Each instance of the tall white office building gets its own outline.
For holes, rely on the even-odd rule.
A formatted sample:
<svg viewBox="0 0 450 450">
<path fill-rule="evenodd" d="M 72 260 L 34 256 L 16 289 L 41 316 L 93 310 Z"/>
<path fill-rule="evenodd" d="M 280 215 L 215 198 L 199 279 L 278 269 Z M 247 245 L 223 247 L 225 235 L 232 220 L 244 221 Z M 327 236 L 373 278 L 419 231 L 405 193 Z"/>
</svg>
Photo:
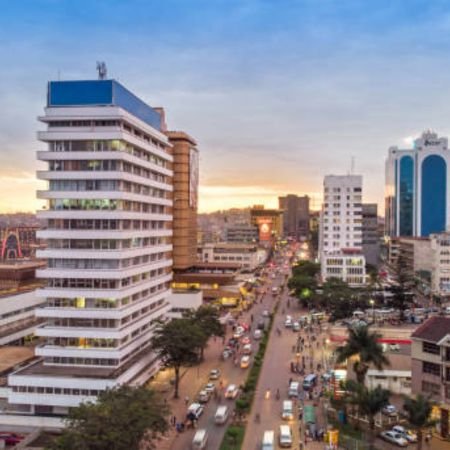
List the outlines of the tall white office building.
<svg viewBox="0 0 450 450">
<path fill-rule="evenodd" d="M 320 221 L 319 248 L 322 281 L 332 278 L 338 278 L 353 286 L 364 285 L 366 280 L 365 267 L 365 258 L 362 252 L 362 175 L 349 175 L 343 176 L 329 175 L 324 177 L 324 189 L 323 202 Z"/>
<path fill-rule="evenodd" d="M 150 340 L 156 321 L 166 316 L 172 273 L 172 158 L 168 139 L 161 130 L 161 117 L 156 111 L 114 80 L 58 81 L 49 83 L 45 115 L 39 118 L 47 129 L 38 133 L 39 140 L 47 145 L 47 150 L 38 152 L 38 159 L 48 165 L 47 169 L 39 172 L 37 177 L 48 182 L 48 190 L 38 191 L 38 197 L 47 200 L 47 207 L 38 213 L 46 227 L 38 235 L 48 243 L 46 249 L 39 251 L 37 257 L 47 260 L 47 268 L 38 271 L 36 275 L 46 281 L 46 286 L 37 292 L 45 300 L 45 306 L 37 311 L 37 316 L 46 319 L 45 325 L 38 328 L 36 334 L 45 340 L 36 350 L 37 361 L 9 375 L 9 408 L 36 414 L 66 414 L 68 409 L 86 400 L 93 400 L 100 391 L 124 383 L 138 383 L 158 368 L 158 362 L 150 348 Z"/>
</svg>

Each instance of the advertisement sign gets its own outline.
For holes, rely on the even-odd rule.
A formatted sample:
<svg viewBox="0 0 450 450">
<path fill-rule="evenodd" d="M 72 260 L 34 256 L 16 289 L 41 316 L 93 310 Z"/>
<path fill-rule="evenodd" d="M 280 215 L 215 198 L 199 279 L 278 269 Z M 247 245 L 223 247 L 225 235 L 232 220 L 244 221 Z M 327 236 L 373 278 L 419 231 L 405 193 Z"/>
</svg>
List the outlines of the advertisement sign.
<svg viewBox="0 0 450 450">
<path fill-rule="evenodd" d="M 262 241 L 268 241 L 271 239 L 272 233 L 272 221 L 269 219 L 261 219 L 259 220 L 258 221 L 259 239 L 260 243 Z"/>
</svg>

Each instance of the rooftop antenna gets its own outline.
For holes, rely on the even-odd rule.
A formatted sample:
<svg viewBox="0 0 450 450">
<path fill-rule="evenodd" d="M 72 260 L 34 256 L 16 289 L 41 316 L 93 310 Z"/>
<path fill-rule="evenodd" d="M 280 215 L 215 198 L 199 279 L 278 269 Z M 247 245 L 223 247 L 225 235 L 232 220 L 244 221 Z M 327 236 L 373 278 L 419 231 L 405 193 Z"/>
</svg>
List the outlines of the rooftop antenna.
<svg viewBox="0 0 450 450">
<path fill-rule="evenodd" d="M 101 61 L 97 61 L 96 70 L 97 68 L 98 75 L 98 79 L 101 80 L 105 80 L 107 76 L 107 70 L 105 62 Z"/>
</svg>

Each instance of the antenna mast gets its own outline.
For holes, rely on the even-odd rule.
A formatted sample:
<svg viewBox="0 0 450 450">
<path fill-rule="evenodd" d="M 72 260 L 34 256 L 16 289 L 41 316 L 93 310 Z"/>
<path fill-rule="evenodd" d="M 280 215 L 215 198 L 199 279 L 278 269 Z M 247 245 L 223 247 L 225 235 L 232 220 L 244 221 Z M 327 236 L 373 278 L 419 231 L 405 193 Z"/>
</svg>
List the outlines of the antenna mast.
<svg viewBox="0 0 450 450">
<path fill-rule="evenodd" d="M 101 80 L 105 80 L 107 76 L 107 70 L 105 62 L 101 61 L 97 61 L 96 69 L 98 73 L 98 79 Z"/>
</svg>

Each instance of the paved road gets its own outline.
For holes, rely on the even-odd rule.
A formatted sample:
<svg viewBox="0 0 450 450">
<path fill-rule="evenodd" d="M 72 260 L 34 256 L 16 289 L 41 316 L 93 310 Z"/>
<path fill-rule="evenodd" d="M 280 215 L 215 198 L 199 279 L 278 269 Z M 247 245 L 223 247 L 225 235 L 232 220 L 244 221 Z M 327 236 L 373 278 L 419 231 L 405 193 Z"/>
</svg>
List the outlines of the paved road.
<svg viewBox="0 0 450 450">
<path fill-rule="evenodd" d="M 232 358 L 225 361 L 221 360 L 222 344 L 222 340 L 219 345 L 217 341 L 213 345 L 213 349 L 207 353 L 205 361 L 197 368 L 190 369 L 181 382 L 181 398 L 184 398 L 185 386 L 191 392 L 198 392 L 202 386 L 208 382 L 208 377 L 209 371 L 213 368 L 220 368 L 222 375 L 221 380 L 225 389 L 228 384 L 233 384 L 240 385 L 244 383 L 249 369 L 243 369 L 234 365 Z M 209 434 L 208 443 L 208 449 L 213 450 L 218 450 L 223 439 L 227 424 L 217 426 L 214 422 L 214 415 L 219 404 L 226 404 L 231 408 L 230 412 L 234 410 L 234 401 L 224 399 L 223 391 L 221 403 L 213 398 L 206 404 L 204 413 L 200 418 L 198 422 L 197 429 L 206 428 Z M 262 303 L 255 303 L 250 310 L 242 314 L 241 321 L 250 323 L 250 316 L 253 315 L 254 319 L 254 323 L 253 330 L 264 309 L 271 309 L 274 305 L 274 300 L 271 294 L 267 293 L 263 298 Z M 177 435 L 174 432 L 170 440 L 170 445 L 165 447 L 171 450 L 186 450 L 190 447 L 195 431 L 193 430 L 188 430 Z M 267 290 L 269 292 L 271 287 L 277 285 L 281 282 L 281 277 L 277 279 L 268 281 Z M 178 400 L 176 408 L 182 414 L 186 413 L 183 400 Z M 253 350 L 253 354 L 257 351 L 256 342 L 252 340 Z M 229 329 L 227 335 L 227 340 L 231 335 L 231 330 Z M 195 389 L 192 389 L 191 383 L 195 383 Z M 216 386 L 219 387 L 219 382 L 216 382 Z"/>
</svg>

